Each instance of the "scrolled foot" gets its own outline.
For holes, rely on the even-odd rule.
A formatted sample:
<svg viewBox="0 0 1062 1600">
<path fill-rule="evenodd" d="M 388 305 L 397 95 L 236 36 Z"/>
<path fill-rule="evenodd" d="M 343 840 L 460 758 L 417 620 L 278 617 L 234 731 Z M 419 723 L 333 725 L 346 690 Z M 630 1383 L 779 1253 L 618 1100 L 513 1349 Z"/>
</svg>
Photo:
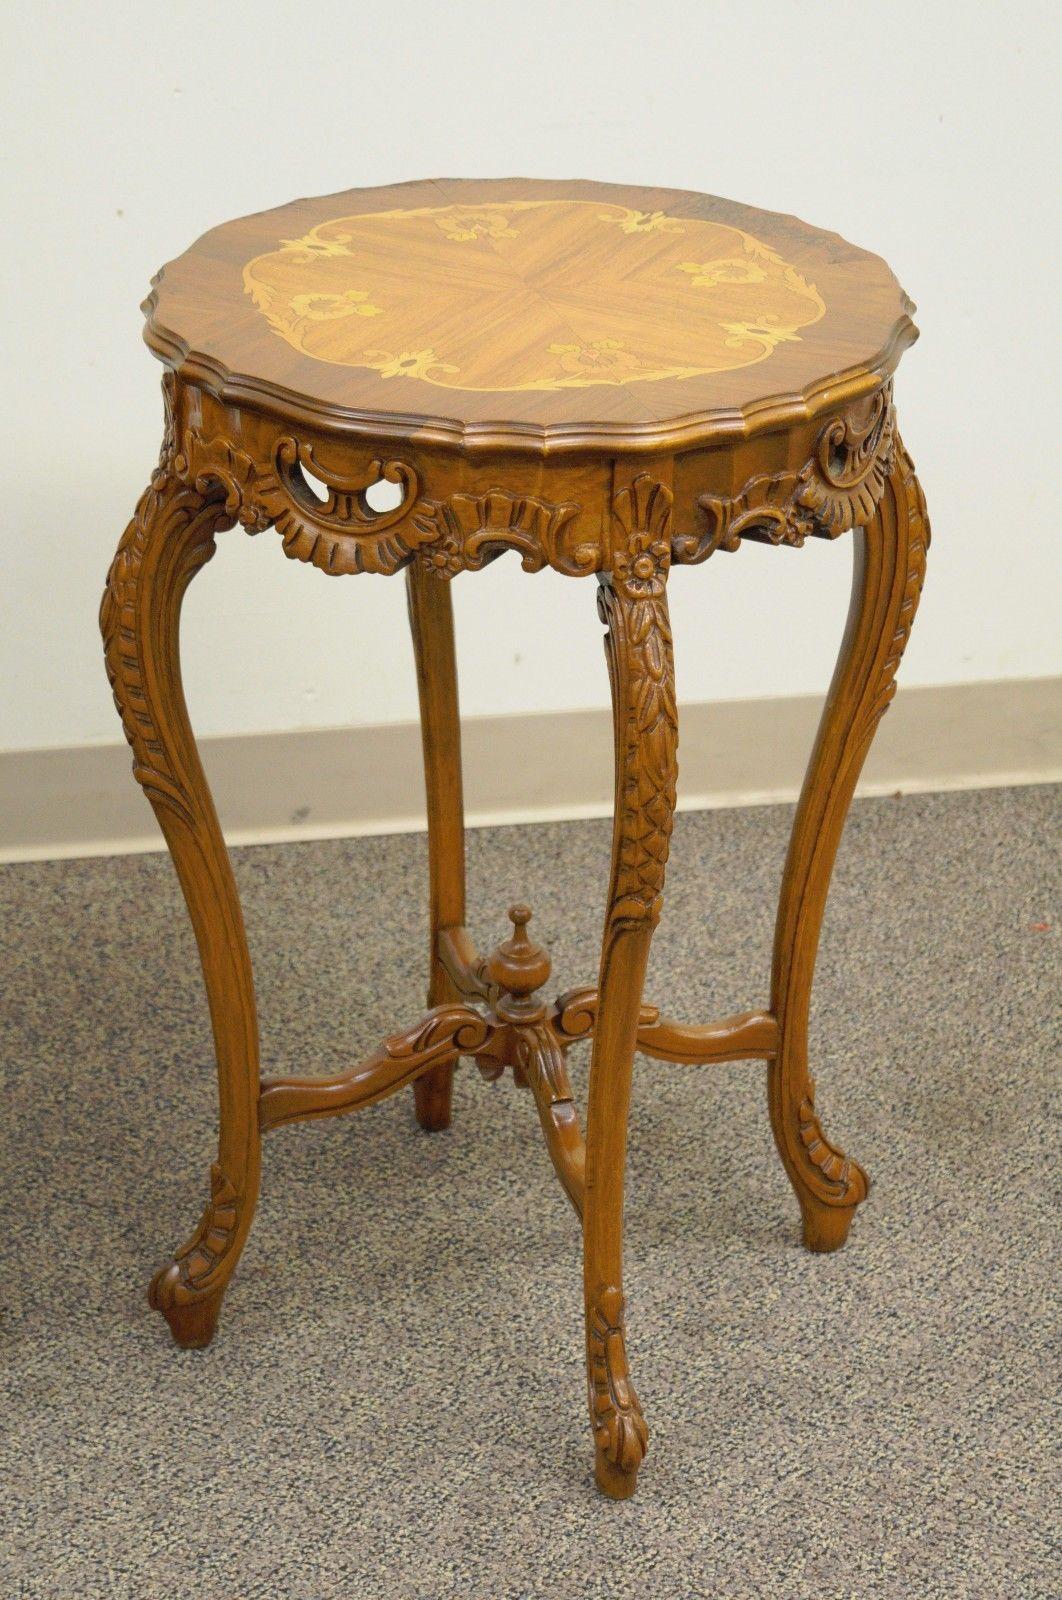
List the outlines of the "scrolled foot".
<svg viewBox="0 0 1062 1600">
<path fill-rule="evenodd" d="M 595 1476 L 599 1487 L 612 1498 L 629 1498 L 635 1491 L 638 1470 L 647 1452 L 649 1432 L 629 1372 L 625 1348 L 622 1292 L 610 1286 L 599 1293 L 591 1313 L 588 1332 L 589 1350 L 588 1374 L 589 1406 L 595 1442 Z"/>
<path fill-rule="evenodd" d="M 637 1472 L 625 1473 L 614 1466 L 606 1452 L 599 1447 L 595 1447 L 595 1480 L 599 1489 L 611 1499 L 620 1500 L 630 1498 L 634 1495 L 637 1485 Z"/>
<path fill-rule="evenodd" d="M 825 1253 L 841 1248 L 846 1241 L 854 1212 L 868 1193 L 869 1181 L 862 1167 L 825 1137 L 815 1109 L 815 1082 L 810 1078 L 798 1112 L 798 1134 L 804 1163 L 796 1186 L 803 1217 L 803 1237 L 805 1245 L 811 1251 Z"/>
<path fill-rule="evenodd" d="M 416 1119 L 420 1127 L 427 1131 L 442 1131 L 450 1127 L 452 1118 L 452 1086 L 454 1069 L 452 1063 L 443 1063 L 415 1080 L 413 1086 Z"/>
<path fill-rule="evenodd" d="M 210 1294 L 188 1299 L 183 1298 L 178 1264 L 174 1262 L 158 1271 L 151 1280 L 148 1291 L 148 1303 L 165 1317 L 176 1345 L 185 1349 L 203 1349 L 210 1344 L 214 1336 L 224 1292 L 223 1287 Z"/>
<path fill-rule="evenodd" d="M 205 1348 L 213 1338 L 224 1293 L 242 1242 L 239 1193 L 216 1162 L 211 1169 L 211 1197 L 195 1232 L 170 1263 L 157 1270 L 148 1288 L 148 1303 L 166 1318 L 175 1342 L 183 1348 Z"/>
</svg>

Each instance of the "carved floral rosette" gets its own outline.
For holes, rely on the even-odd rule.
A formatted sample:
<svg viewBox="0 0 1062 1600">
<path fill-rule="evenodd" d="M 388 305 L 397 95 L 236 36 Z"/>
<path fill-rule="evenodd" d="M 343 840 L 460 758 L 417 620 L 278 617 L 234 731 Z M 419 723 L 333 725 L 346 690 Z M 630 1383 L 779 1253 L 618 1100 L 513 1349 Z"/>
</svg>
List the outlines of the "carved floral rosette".
<svg viewBox="0 0 1062 1600">
<path fill-rule="evenodd" d="M 281 433 L 261 460 L 224 435 L 175 423 L 176 385 L 168 374 L 163 466 L 205 496 L 222 496 L 224 516 L 255 533 L 276 526 L 286 554 L 334 575 L 362 572 L 391 574 L 418 558 L 443 580 L 465 570 L 478 570 L 506 550 L 517 551 L 525 571 L 536 572 L 548 566 L 568 576 L 589 575 L 609 565 L 597 517 L 573 501 L 553 502 L 498 485 L 435 499 L 424 493 L 418 469 L 408 461 L 364 453 L 354 467 L 339 471 L 322 460 L 314 443 Z M 810 535 L 832 538 L 872 519 L 894 459 L 895 423 L 890 384 L 832 418 L 820 430 L 811 457 L 800 470 L 755 475 L 733 497 L 704 493 L 697 498 L 697 530 L 668 536 L 670 561 L 696 565 L 718 549 L 736 550 L 742 539 L 799 546 Z M 655 534 L 634 547 L 628 538 L 612 556 L 615 579 L 637 591 L 657 579 L 637 574 L 661 563 Z M 368 490 L 381 480 L 399 487 L 396 506 L 380 512 L 367 501 Z M 623 526 L 622 491 L 613 505 L 614 521 Z M 656 492 L 670 497 L 670 490 L 656 483 Z"/>
<path fill-rule="evenodd" d="M 755 475 L 735 497 L 703 494 L 697 500 L 699 527 L 695 533 L 676 536 L 672 542 L 673 560 L 686 564 L 701 563 L 718 549 L 735 551 L 743 538 L 778 545 L 801 546 L 809 535 L 834 538 L 851 528 L 868 524 L 874 515 L 895 457 L 896 434 L 891 385 L 886 385 L 825 424 L 818 434 L 813 454 L 799 471 Z"/>
<path fill-rule="evenodd" d="M 314 445 L 284 433 L 272 442 L 267 460 L 257 459 L 221 433 L 209 434 L 197 428 L 174 429 L 171 388 L 167 390 L 167 429 L 163 455 L 177 477 L 207 497 L 223 496 L 223 517 L 255 534 L 274 526 L 281 535 L 285 554 L 332 575 L 366 572 L 391 575 L 418 557 L 441 578 L 482 567 L 506 550 L 516 550 L 526 571 L 538 572 L 548 565 L 569 576 L 593 573 L 602 561 L 600 537 L 583 533 L 583 509 L 574 502 L 553 503 L 536 496 L 516 494 L 500 487 L 436 499 L 422 495 L 419 471 L 407 461 L 365 455 L 354 470 L 338 471 L 320 459 Z M 373 509 L 366 492 L 381 480 L 399 486 L 399 503 L 384 512 Z"/>
<path fill-rule="evenodd" d="M 579 537 L 580 506 L 572 502 L 554 504 L 534 496 L 513 494 L 496 486 L 483 494 L 455 493 L 445 500 L 422 499 L 413 510 L 412 521 L 417 533 L 421 557 L 440 577 L 447 578 L 463 570 L 477 570 L 507 549 L 518 551 L 524 571 L 538 572 L 547 565 L 572 577 L 594 572 L 600 560 L 599 544 Z"/>
</svg>

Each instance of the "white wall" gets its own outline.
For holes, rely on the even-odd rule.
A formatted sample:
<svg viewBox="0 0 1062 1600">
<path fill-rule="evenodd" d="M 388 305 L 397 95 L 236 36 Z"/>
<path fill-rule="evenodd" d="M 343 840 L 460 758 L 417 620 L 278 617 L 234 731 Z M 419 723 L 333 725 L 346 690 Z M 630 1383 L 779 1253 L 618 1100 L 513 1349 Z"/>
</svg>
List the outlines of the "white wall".
<svg viewBox="0 0 1062 1600">
<path fill-rule="evenodd" d="M 905 359 L 898 388 L 904 431 L 925 483 L 936 534 L 928 587 L 902 680 L 928 684 L 1059 672 L 1056 456 L 1059 240 L 1054 199 L 1058 71 L 1051 4 L 887 3 L 675 0 L 629 3 L 345 1 L 55 5 L 9 1 L 5 14 L 3 327 L 5 476 L 0 553 L 0 749 L 112 741 L 119 735 L 103 672 L 94 613 L 109 556 L 158 451 L 158 369 L 140 342 L 138 305 L 152 271 L 215 222 L 304 194 L 430 175 L 565 175 L 703 189 L 801 215 L 885 255 L 918 303 L 923 339 Z M 251 541 L 233 532 L 186 602 L 186 681 L 199 731 L 218 733 L 412 718 L 416 713 L 400 580 L 335 581 L 283 558 L 273 534 Z M 674 577 L 680 693 L 689 700 L 808 692 L 827 680 L 846 604 L 846 553 L 818 542 L 800 553 L 749 548 Z M 546 574 L 530 579 L 509 558 L 457 584 L 464 710 L 473 713 L 600 705 L 608 698 L 591 586 Z"/>
</svg>

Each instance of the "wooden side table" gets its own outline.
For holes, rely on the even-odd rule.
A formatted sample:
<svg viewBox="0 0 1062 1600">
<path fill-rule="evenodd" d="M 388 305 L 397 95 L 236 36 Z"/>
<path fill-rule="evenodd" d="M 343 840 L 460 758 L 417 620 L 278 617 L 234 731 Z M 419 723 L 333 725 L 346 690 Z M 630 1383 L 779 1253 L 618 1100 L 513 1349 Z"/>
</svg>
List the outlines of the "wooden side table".
<svg viewBox="0 0 1062 1600">
<path fill-rule="evenodd" d="M 556 1173 L 582 1223 L 589 1405 L 599 1486 L 615 1498 L 632 1494 L 649 1436 L 625 1356 L 621 1239 L 626 1132 L 633 1052 L 688 1063 L 765 1060 L 773 1136 L 802 1208 L 805 1244 L 822 1252 L 842 1245 L 868 1179 L 822 1131 L 807 1059 L 809 993 L 832 863 L 858 773 L 893 686 L 922 586 L 929 532 L 922 493 L 895 426 L 891 374 L 915 334 L 908 300 L 882 260 L 796 221 L 702 195 L 578 182 L 432 181 L 307 200 L 215 228 L 160 274 L 146 306 L 148 344 L 167 366 L 162 458 L 117 549 L 100 611 L 107 666 L 135 766 L 176 864 L 201 954 L 217 1051 L 221 1136 L 206 1209 L 194 1235 L 154 1277 L 149 1296 L 183 1347 L 206 1346 L 254 1216 L 261 1134 L 297 1120 L 343 1114 L 412 1084 L 422 1127 L 447 1127 L 454 1062 L 469 1055 L 489 1078 L 507 1069 L 531 1091 Z M 431 957 L 427 1015 L 386 1039 L 366 1061 L 331 1078 L 260 1078 L 254 989 L 239 900 L 181 691 L 177 629 L 185 587 L 236 522 L 254 534 L 275 527 L 286 554 L 330 574 L 405 572 L 421 703 L 429 824 Z M 793 828 L 781 892 L 768 1006 L 697 1027 L 675 1023 L 641 1000 L 650 939 L 659 917 L 675 799 L 678 724 L 667 596 L 668 569 L 755 541 L 794 546 L 854 529 L 855 577 L 849 621 Z M 616 796 L 613 847 L 598 984 L 544 1000 L 550 960 L 529 938 L 527 907 L 512 908 L 513 934 L 484 960 L 465 931 L 462 794 L 450 579 L 515 550 L 524 569 L 595 578 L 615 716 Z M 569 1047 L 593 1039 L 585 1144 L 566 1071 Z M 372 487 L 393 485 L 390 509 L 374 509 Z"/>
</svg>

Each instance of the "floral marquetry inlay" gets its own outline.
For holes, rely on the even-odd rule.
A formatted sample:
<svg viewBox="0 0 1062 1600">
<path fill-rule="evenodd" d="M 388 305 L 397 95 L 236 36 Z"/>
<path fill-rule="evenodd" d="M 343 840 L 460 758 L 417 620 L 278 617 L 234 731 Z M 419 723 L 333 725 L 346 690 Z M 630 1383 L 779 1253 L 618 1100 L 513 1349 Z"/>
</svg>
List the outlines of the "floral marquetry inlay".
<svg viewBox="0 0 1062 1600">
<path fill-rule="evenodd" d="M 470 392 L 547 391 L 697 377 L 741 369 L 761 362 L 825 315 L 820 292 L 790 262 L 749 234 L 722 222 L 573 199 L 544 199 L 393 210 L 334 218 L 250 261 L 243 272 L 244 288 L 273 330 L 292 347 L 323 362 Z"/>
</svg>

